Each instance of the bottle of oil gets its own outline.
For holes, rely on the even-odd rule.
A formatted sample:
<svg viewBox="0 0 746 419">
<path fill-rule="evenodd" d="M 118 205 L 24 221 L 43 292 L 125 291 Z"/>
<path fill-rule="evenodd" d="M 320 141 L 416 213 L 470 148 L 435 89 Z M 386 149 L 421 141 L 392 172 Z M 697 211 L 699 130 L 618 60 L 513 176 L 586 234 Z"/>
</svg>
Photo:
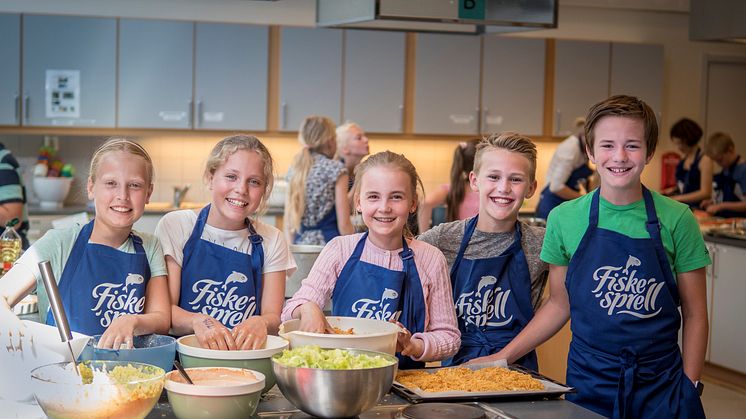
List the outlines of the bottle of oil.
<svg viewBox="0 0 746 419">
<path fill-rule="evenodd" d="M 20 237 L 13 227 L 20 221 L 16 218 L 8 221 L 4 231 L 0 237 L 0 259 L 2 262 L 2 274 L 4 274 L 11 269 L 12 265 L 19 257 L 21 252 L 22 242 Z"/>
</svg>

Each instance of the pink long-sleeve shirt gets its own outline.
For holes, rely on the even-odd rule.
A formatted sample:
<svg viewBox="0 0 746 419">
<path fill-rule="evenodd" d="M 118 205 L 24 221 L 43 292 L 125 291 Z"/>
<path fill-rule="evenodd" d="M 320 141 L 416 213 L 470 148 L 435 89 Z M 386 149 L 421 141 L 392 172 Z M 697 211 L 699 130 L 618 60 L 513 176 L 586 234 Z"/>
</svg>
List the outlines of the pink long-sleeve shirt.
<svg viewBox="0 0 746 419">
<path fill-rule="evenodd" d="M 445 257 L 438 249 L 427 243 L 417 240 L 411 240 L 408 244 L 414 253 L 414 259 L 422 285 L 425 302 L 425 332 L 413 334 L 413 338 L 420 339 L 424 342 L 424 351 L 421 357 L 412 359 L 418 361 L 433 361 L 446 359 L 454 355 L 460 347 L 460 334 L 457 324 L 448 269 Z M 291 299 L 287 301 L 282 313 L 282 321 L 292 319 L 295 308 L 307 302 L 314 302 L 322 308 L 331 296 L 338 278 L 345 264 L 352 254 L 363 234 L 353 234 L 334 238 L 325 246 L 313 266 L 307 278 L 303 280 L 300 288 Z M 376 247 L 367 239 L 360 260 L 392 270 L 403 271 L 403 263 L 399 255 L 402 249 L 387 250 Z"/>
</svg>

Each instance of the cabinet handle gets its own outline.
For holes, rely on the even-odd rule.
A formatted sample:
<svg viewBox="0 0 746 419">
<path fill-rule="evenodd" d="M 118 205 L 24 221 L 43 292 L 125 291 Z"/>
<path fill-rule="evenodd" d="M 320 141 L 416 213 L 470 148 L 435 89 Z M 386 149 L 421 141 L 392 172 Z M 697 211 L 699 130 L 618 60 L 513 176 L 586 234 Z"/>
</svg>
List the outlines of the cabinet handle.
<svg viewBox="0 0 746 419">
<path fill-rule="evenodd" d="M 196 112 L 195 121 L 197 127 L 201 127 L 202 125 L 203 104 L 203 102 L 201 99 L 197 101 L 197 108 Z"/>
<path fill-rule="evenodd" d="M 20 107 L 21 105 L 20 100 L 20 96 L 17 94 L 15 94 L 14 99 L 14 107 L 15 107 L 14 111 L 14 115 L 16 123 L 20 123 L 21 121 Z"/>
<path fill-rule="evenodd" d="M 280 129 L 284 129 L 286 128 L 287 108 L 287 104 L 286 102 L 282 102 L 281 107 L 281 113 L 280 117 L 281 117 L 280 125 Z"/>
<path fill-rule="evenodd" d="M 561 111 L 562 110 L 558 109 L 556 111 L 556 129 L 555 134 L 559 135 L 560 133 L 561 135 Z"/>
<path fill-rule="evenodd" d="M 194 128 L 195 124 L 194 121 L 194 104 L 193 100 L 189 100 L 188 103 L 188 127 Z"/>
<path fill-rule="evenodd" d="M 399 124 L 399 132 L 402 133 L 403 133 L 404 129 L 404 106 L 400 104 L 398 107 L 399 113 L 400 113 Z"/>
<path fill-rule="evenodd" d="M 30 118 L 30 96 L 25 94 L 24 99 L 24 104 L 25 120 L 28 122 Z"/>
</svg>

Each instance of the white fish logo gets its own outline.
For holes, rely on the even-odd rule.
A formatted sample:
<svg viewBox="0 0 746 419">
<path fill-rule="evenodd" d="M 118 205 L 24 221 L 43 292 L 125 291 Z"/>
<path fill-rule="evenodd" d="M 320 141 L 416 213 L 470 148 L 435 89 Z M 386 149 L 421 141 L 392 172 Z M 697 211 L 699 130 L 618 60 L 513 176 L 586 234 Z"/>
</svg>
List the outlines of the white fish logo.
<svg viewBox="0 0 746 419">
<path fill-rule="evenodd" d="M 383 302 L 383 300 L 390 299 L 394 299 L 398 298 L 399 294 L 397 291 L 392 289 L 386 288 L 382 294 L 381 302 Z"/>
<path fill-rule="evenodd" d="M 248 280 L 247 276 L 242 273 L 234 271 L 232 271 L 232 272 L 226 279 L 222 287 L 224 289 L 226 289 L 229 284 L 232 283 L 244 283 L 248 282 Z"/>
<path fill-rule="evenodd" d="M 481 296 L 482 294 L 482 290 L 486 287 L 494 284 L 497 282 L 497 278 L 493 276 L 485 276 L 479 281 L 476 294 L 477 296 Z"/>
<path fill-rule="evenodd" d="M 142 275 L 129 273 L 126 278 L 125 281 L 125 285 L 123 289 L 125 291 L 127 291 L 129 285 L 133 285 L 140 284 L 144 283 L 144 279 Z"/>
<path fill-rule="evenodd" d="M 623 273 L 625 274 L 629 274 L 628 270 L 630 267 L 637 266 L 641 266 L 641 261 L 637 258 L 631 255 L 629 255 L 626 264 L 625 268 L 623 269 Z"/>
</svg>

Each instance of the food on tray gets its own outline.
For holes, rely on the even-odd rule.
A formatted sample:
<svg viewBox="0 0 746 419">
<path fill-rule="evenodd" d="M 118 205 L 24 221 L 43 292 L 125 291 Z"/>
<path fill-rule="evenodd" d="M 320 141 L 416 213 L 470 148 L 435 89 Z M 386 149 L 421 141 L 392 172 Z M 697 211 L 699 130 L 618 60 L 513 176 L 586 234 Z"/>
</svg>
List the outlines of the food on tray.
<svg viewBox="0 0 746 419">
<path fill-rule="evenodd" d="M 331 327 L 330 332 L 327 332 L 327 334 L 349 335 L 354 335 L 354 328 L 350 328 L 345 330 L 338 327 Z"/>
<path fill-rule="evenodd" d="M 283 350 L 282 354 L 278 357 L 274 358 L 276 362 L 286 366 L 293 367 L 337 370 L 356 369 L 377 368 L 391 365 L 392 361 L 379 356 L 371 356 L 364 354 L 355 354 L 343 349 L 322 349 L 316 345 L 308 345 L 295 348 L 291 350 Z"/>
<path fill-rule="evenodd" d="M 500 367 L 490 367 L 479 369 L 474 371 L 468 368 L 457 367 L 440 369 L 433 373 L 422 370 L 413 370 L 399 371 L 396 378 L 399 383 L 410 388 L 418 388 L 426 392 L 464 391 L 469 392 L 510 391 L 527 390 L 543 390 L 544 386 L 540 381 L 527 374 Z"/>
</svg>

